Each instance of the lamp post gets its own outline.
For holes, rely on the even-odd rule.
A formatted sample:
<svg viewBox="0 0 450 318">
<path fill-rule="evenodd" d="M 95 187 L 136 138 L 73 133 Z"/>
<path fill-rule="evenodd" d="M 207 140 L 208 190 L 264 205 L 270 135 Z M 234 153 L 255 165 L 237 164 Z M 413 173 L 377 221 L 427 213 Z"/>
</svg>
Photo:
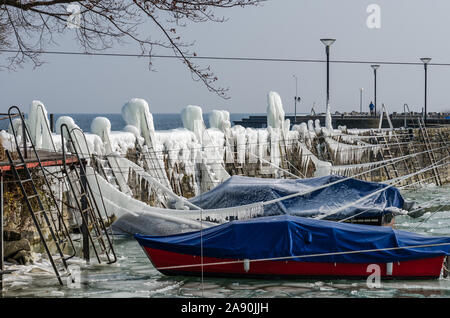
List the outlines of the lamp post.
<svg viewBox="0 0 450 318">
<path fill-rule="evenodd" d="M 326 50 L 327 62 L 326 70 L 327 70 L 327 95 L 326 102 L 328 108 L 328 106 L 330 97 L 329 90 L 329 64 L 330 46 L 337 40 L 333 39 L 321 39 L 321 41 L 325 46 Z"/>
<path fill-rule="evenodd" d="M 431 58 L 421 58 L 420 60 L 423 62 L 424 66 L 425 73 L 424 90 L 424 123 L 426 126 L 427 114 L 427 74 L 428 64 L 431 60 Z"/>
<path fill-rule="evenodd" d="M 360 88 L 360 114 L 362 114 L 362 96 L 364 88 Z"/>
<path fill-rule="evenodd" d="M 371 65 L 371 66 L 374 71 L 374 112 L 376 118 L 377 110 L 377 69 L 381 66 L 379 65 Z"/>
</svg>

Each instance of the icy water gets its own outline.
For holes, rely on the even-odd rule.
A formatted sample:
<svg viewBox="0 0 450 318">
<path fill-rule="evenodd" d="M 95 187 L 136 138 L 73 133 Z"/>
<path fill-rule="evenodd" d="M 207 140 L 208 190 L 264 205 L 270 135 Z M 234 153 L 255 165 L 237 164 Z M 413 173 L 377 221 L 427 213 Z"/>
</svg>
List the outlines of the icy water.
<svg viewBox="0 0 450 318">
<path fill-rule="evenodd" d="M 30 266 L 16 266 L 17 272 L 5 276 L 5 284 L 4 297 L 85 297 L 93 298 L 114 297 L 120 298 L 137 297 L 155 298 L 168 297 L 173 298 L 177 297 L 240 298 L 270 298 L 274 297 L 285 298 L 299 297 L 314 298 L 344 297 L 349 298 L 433 297 L 438 298 L 450 296 L 450 279 L 408 281 L 404 280 L 386 281 L 382 279 L 380 288 L 369 288 L 364 280 L 258 280 L 225 278 L 221 279 L 205 278 L 202 285 L 200 278 L 178 277 L 167 277 L 155 270 L 136 241 L 125 237 L 115 237 L 115 246 L 119 261 L 112 265 L 86 265 L 80 260 L 73 260 L 72 264 L 81 268 L 80 284 L 71 287 L 59 287 L 49 265 L 42 261 Z M 436 212 L 429 212 L 416 219 L 406 216 L 396 218 L 396 228 L 429 235 L 450 235 L 450 210 L 443 209 Z M 406 198 L 413 199 L 420 203 L 438 200 L 434 205 L 434 210 L 438 209 L 441 203 L 450 199 L 450 186 L 442 187 L 429 186 L 414 192 L 403 193 Z M 37 261 L 40 256 L 36 254 Z"/>
</svg>

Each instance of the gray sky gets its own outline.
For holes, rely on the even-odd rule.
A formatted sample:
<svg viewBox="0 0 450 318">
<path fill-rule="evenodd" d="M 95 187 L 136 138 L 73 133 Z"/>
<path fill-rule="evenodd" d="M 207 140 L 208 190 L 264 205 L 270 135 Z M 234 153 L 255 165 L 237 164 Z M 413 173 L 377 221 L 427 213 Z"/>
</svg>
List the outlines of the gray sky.
<svg viewBox="0 0 450 318">
<path fill-rule="evenodd" d="M 2 111 L 6 111 L 8 105 L 19 104 L 26 112 L 33 99 L 41 100 L 52 113 L 118 113 L 125 102 L 134 97 L 147 99 L 152 113 L 179 113 L 187 104 L 200 105 L 205 113 L 213 109 L 225 109 L 234 113 L 264 113 L 266 109 L 266 95 L 271 89 L 281 95 L 286 113 L 294 113 L 295 81 L 292 74 L 299 76 L 299 90 L 302 101 L 297 107 L 297 112 L 309 112 L 313 103 L 316 102 L 316 111 L 325 111 L 325 63 L 252 62 L 244 61 L 200 61 L 201 65 L 209 65 L 218 77 L 221 86 L 230 88 L 228 101 L 210 92 L 201 83 L 193 81 L 190 73 L 178 59 L 154 59 L 155 72 L 149 71 L 146 58 L 65 56 L 47 55 L 42 58 L 48 63 L 34 70 L 30 63 L 15 72 L 0 71 L 0 99 Z M 230 19 L 224 23 L 193 24 L 182 31 L 185 41 L 196 41 L 194 51 L 201 56 L 216 56 L 307 59 L 325 59 L 325 50 L 319 39 L 327 36 L 338 39 L 331 49 L 331 60 L 364 60 L 418 62 L 420 57 L 433 57 L 432 63 L 450 63 L 450 40 L 448 42 L 450 2 L 445 0 L 371 0 L 268 0 L 263 6 L 216 11 Z M 378 72 L 378 105 L 385 103 L 391 111 L 402 111 L 405 101 L 413 110 L 420 111 L 423 105 L 424 87 L 424 70 L 422 65 L 410 66 L 382 65 Z M 373 72 L 368 64 L 331 64 L 331 99 L 332 111 L 344 111 L 359 110 L 359 88 L 364 87 L 363 106 L 366 112 L 373 97 Z M 428 110 L 433 111 L 450 110 L 450 103 L 447 96 L 450 67 L 431 65 L 429 69 Z M 378 4 L 381 9 L 381 29 L 369 29 L 365 23 L 369 15 L 366 11 L 369 4 Z M 49 50 L 73 51 L 78 49 L 72 40 L 74 35 L 70 29 L 58 46 Z M 139 53 L 138 47 L 132 46 L 111 48 L 110 52 Z M 158 54 L 169 54 L 169 51 L 157 50 Z M 6 55 L 0 55 L 0 62 L 4 63 Z"/>
</svg>

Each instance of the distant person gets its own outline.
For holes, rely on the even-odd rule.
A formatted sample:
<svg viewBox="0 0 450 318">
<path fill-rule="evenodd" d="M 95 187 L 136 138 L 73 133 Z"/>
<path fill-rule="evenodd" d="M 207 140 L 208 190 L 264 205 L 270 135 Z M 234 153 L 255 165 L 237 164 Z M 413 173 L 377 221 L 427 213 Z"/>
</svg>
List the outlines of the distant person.
<svg viewBox="0 0 450 318">
<path fill-rule="evenodd" d="M 369 106 L 370 111 L 370 115 L 373 116 L 374 114 L 374 109 L 375 107 L 372 101 Z"/>
</svg>

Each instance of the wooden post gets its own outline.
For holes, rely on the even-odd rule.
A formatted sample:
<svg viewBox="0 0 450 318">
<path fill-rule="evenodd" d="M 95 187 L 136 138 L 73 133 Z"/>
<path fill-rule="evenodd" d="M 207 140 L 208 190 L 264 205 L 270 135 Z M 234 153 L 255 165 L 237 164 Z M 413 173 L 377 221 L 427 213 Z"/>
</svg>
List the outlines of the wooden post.
<svg viewBox="0 0 450 318">
<path fill-rule="evenodd" d="M 55 132 L 54 127 L 54 114 L 51 113 L 49 116 L 50 118 L 50 129 L 53 134 Z"/>
</svg>

